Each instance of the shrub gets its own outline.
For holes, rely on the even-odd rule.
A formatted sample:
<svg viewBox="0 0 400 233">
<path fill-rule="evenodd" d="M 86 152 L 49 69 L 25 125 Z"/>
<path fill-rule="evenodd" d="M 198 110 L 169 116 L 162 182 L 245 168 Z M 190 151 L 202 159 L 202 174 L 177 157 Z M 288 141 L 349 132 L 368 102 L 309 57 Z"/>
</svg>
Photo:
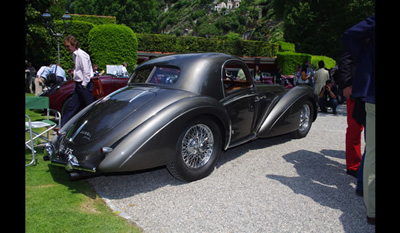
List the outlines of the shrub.
<svg viewBox="0 0 400 233">
<path fill-rule="evenodd" d="M 177 37 L 175 48 L 177 50 L 174 52 L 179 53 L 201 52 L 199 51 L 203 52 L 205 50 L 199 47 L 198 38 L 190 36 L 184 36 L 182 37 Z"/>
<path fill-rule="evenodd" d="M 242 40 L 241 45 L 241 54 L 238 55 L 247 56 L 270 57 L 274 57 L 277 55 L 278 49 L 279 48 L 278 44 L 261 41 Z"/>
<path fill-rule="evenodd" d="M 325 65 L 326 68 L 329 69 L 335 67 L 336 63 L 336 61 L 329 57 L 323 56 L 312 55 L 311 60 L 311 65 L 316 66 L 314 67 L 318 68 L 318 62 L 322 60 L 324 61 Z"/>
<path fill-rule="evenodd" d="M 141 51 L 149 51 L 154 52 L 152 51 L 167 52 L 175 52 L 175 48 L 177 36 L 173 36 L 158 34 L 145 34 L 139 33 L 137 34 L 138 44 L 138 50 Z"/>
<path fill-rule="evenodd" d="M 275 42 L 279 45 L 279 51 L 284 52 L 295 52 L 295 44 L 287 42 L 281 41 L 277 41 L 279 42 Z"/>
<path fill-rule="evenodd" d="M 106 68 L 106 65 L 118 65 L 124 62 L 128 63 L 128 71 L 132 72 L 133 66 L 137 63 L 137 59 L 138 41 L 136 35 L 130 28 L 124 25 L 106 24 L 95 26 L 90 32 L 89 35 L 89 51 L 91 56 L 92 64 L 96 63 L 99 67 L 99 70 Z"/>
<path fill-rule="evenodd" d="M 278 52 L 277 57 L 277 65 L 282 68 L 282 74 L 285 75 L 289 75 L 293 74 L 296 70 L 298 66 L 304 64 L 304 61 L 309 60 L 311 60 L 312 55 L 308 54 L 289 52 Z"/>
<path fill-rule="evenodd" d="M 95 25 L 106 24 L 116 24 L 116 17 L 114 16 L 106 16 L 90 15 L 72 14 L 71 13 L 72 21 L 72 22 L 79 21 L 83 21 L 91 23 Z"/>
<path fill-rule="evenodd" d="M 252 56 L 271 57 L 275 57 L 278 50 L 278 45 L 260 41 L 253 41 L 243 40 L 235 38 L 236 39 L 229 38 L 225 40 L 213 38 L 209 39 L 208 38 L 188 36 L 179 37 L 167 35 L 153 34 L 137 34 L 138 38 L 138 51 L 145 51 L 172 52 L 178 53 L 201 52 L 218 52 L 241 56 Z"/>
</svg>

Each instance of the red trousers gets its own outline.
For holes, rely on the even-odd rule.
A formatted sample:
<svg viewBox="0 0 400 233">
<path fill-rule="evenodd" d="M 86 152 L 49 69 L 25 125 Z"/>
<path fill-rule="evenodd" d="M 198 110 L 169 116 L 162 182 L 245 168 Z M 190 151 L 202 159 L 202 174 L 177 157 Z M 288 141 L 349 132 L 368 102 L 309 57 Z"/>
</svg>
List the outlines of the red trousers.
<svg viewBox="0 0 400 233">
<path fill-rule="evenodd" d="M 348 126 L 346 130 L 346 164 L 347 170 L 357 170 L 360 164 L 361 160 L 361 137 L 363 126 L 361 125 L 352 117 L 355 101 L 347 98 L 347 124 Z"/>
</svg>

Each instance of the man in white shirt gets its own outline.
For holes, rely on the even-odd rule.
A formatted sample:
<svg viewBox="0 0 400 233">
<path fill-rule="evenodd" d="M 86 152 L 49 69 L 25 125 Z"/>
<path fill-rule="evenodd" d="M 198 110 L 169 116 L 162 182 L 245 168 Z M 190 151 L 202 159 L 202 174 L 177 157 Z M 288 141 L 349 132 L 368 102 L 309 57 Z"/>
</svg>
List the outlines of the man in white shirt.
<svg viewBox="0 0 400 233">
<path fill-rule="evenodd" d="M 75 65 L 73 79 L 75 83 L 75 89 L 69 102 L 68 103 L 66 111 L 62 119 L 62 127 L 66 123 L 81 109 L 85 107 L 94 101 L 92 93 L 93 87 L 93 83 L 90 78 L 94 76 L 91 63 L 90 56 L 86 52 L 79 48 L 79 42 L 73 35 L 69 35 L 64 38 L 64 43 L 65 47 L 68 51 L 72 53 Z"/>
<path fill-rule="evenodd" d="M 54 64 L 50 66 L 50 73 L 55 73 L 57 78 L 59 78 L 61 82 L 64 81 L 66 81 L 65 71 L 64 70 L 61 66 L 60 64 Z"/>
<path fill-rule="evenodd" d="M 57 85 L 62 82 L 66 81 L 65 72 L 58 63 L 56 66 L 54 63 L 53 65 L 47 66 L 43 66 L 38 70 L 37 75 L 35 82 L 35 96 L 40 95 L 38 94 L 42 93 L 43 87 L 47 86 L 51 88 L 53 85 Z"/>
<path fill-rule="evenodd" d="M 47 78 L 47 77 L 49 73 L 49 67 L 47 66 L 43 66 L 37 71 L 36 76 L 37 76 L 34 82 L 35 84 L 35 96 L 38 96 L 41 92 L 42 94 L 42 86 L 44 86 L 44 84 L 42 78 Z"/>
<path fill-rule="evenodd" d="M 122 68 L 122 77 L 129 77 L 129 74 L 126 68 L 127 67 L 127 63 L 125 62 L 124 61 Z"/>
<path fill-rule="evenodd" d="M 314 76 L 315 88 L 315 92 L 318 96 L 319 95 L 327 80 L 330 79 L 329 74 L 329 73 L 325 68 L 325 64 L 322 60 L 318 62 L 319 69 L 315 72 Z"/>
</svg>

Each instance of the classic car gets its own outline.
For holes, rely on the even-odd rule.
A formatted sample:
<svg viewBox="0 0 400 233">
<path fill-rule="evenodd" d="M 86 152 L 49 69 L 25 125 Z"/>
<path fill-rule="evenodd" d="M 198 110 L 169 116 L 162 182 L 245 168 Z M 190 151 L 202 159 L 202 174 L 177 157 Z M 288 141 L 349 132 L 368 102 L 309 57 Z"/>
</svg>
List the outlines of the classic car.
<svg viewBox="0 0 400 233">
<path fill-rule="evenodd" d="M 69 102 L 75 88 L 75 84 L 73 80 L 69 80 L 58 85 L 54 85 L 42 92 L 39 96 L 45 96 L 49 97 L 50 108 L 61 112 L 63 116 L 65 111 L 68 103 Z M 115 75 L 109 74 L 104 75 L 92 77 L 94 84 L 93 96 L 95 100 L 105 96 L 122 87 L 126 86 L 129 78 L 125 77 L 119 77 Z"/>
<path fill-rule="evenodd" d="M 305 86 L 297 86 L 288 90 L 279 85 L 256 84 L 251 77 L 247 65 L 241 60 L 233 56 L 220 53 L 198 53 L 173 55 L 152 59 L 137 67 L 126 86 L 96 101 L 82 110 L 63 126 L 53 141 L 45 146 L 52 164 L 65 167 L 72 179 L 85 177 L 90 173 L 99 174 L 142 170 L 161 166 L 165 166 L 176 179 L 189 182 L 206 177 L 213 171 L 222 150 L 226 150 L 258 138 L 266 138 L 289 133 L 295 138 L 301 138 L 306 136 L 317 116 L 317 99 L 312 88 Z M 245 79 L 238 80 L 226 71 L 239 68 L 245 73 Z"/>
</svg>

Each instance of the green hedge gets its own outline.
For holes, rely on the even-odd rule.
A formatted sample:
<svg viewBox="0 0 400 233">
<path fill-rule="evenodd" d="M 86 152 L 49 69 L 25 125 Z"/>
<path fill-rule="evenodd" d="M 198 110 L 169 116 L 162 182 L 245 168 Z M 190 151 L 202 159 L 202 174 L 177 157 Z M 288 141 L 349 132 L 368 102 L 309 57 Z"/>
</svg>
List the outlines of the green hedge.
<svg viewBox="0 0 400 233">
<path fill-rule="evenodd" d="M 116 17 L 114 16 L 105 16 L 89 15 L 71 14 L 72 20 L 72 22 L 78 21 L 82 21 L 91 23 L 95 25 L 106 24 L 116 24 Z"/>
<path fill-rule="evenodd" d="M 99 66 L 99 70 L 106 69 L 106 65 L 116 65 L 123 64 L 125 61 L 128 65 L 128 71 L 132 72 L 133 66 L 137 63 L 137 59 L 138 41 L 135 33 L 128 27 L 124 25 L 108 24 L 103 24 L 95 27 L 90 31 L 89 36 L 89 50 L 92 62 L 92 64 L 96 64 Z"/>
<path fill-rule="evenodd" d="M 328 69 L 335 67 L 336 63 L 336 61 L 331 58 L 324 56 L 313 55 L 301 53 L 289 52 L 278 52 L 277 59 L 277 65 L 283 69 L 282 74 L 287 75 L 293 74 L 296 70 L 299 65 L 303 65 L 306 60 L 310 60 L 311 62 L 311 66 L 314 70 L 318 69 L 318 62 L 322 60 L 325 62 L 325 67 Z"/>
<path fill-rule="evenodd" d="M 138 50 L 141 51 L 148 51 L 152 52 L 156 51 L 163 52 L 174 52 L 175 50 L 175 46 L 177 37 L 175 36 L 171 36 L 159 34 L 147 34 L 137 33 L 138 45 Z"/>
<path fill-rule="evenodd" d="M 312 55 L 308 54 L 291 52 L 278 52 L 277 55 L 277 65 L 282 68 L 282 74 L 285 75 L 290 75 L 294 73 L 299 65 L 303 65 L 306 60 L 311 60 Z"/>
<path fill-rule="evenodd" d="M 327 69 L 330 69 L 336 66 L 336 61 L 329 57 L 323 56 L 312 55 L 311 61 L 311 65 L 316 68 L 318 68 L 318 62 L 322 60 L 323 60 Z"/>
<path fill-rule="evenodd" d="M 230 40 L 210 39 L 199 37 L 187 36 L 179 37 L 167 35 L 153 34 L 137 34 L 138 40 L 138 51 L 145 51 L 172 52 L 178 53 L 201 52 L 220 52 L 240 56 L 252 56 L 271 57 L 275 57 L 279 47 L 279 44 L 271 44 L 266 42 L 258 41 L 236 40 Z"/>
<path fill-rule="evenodd" d="M 243 40 L 241 41 L 242 51 L 242 56 L 247 56 L 268 57 L 276 57 L 279 50 L 279 45 L 275 43 L 271 43 L 262 41 L 257 41 Z"/>
<path fill-rule="evenodd" d="M 295 52 L 295 44 L 287 42 L 281 41 L 277 41 L 279 42 L 275 42 L 279 45 L 279 51 L 282 52 Z"/>
</svg>

